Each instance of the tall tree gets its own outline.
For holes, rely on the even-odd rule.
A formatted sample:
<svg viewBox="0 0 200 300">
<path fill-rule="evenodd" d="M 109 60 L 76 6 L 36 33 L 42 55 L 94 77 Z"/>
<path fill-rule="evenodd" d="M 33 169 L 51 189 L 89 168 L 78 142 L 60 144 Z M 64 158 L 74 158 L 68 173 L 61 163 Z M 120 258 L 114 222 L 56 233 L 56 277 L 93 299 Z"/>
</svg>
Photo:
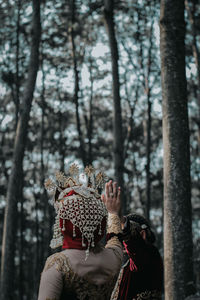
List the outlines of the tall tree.
<svg viewBox="0 0 200 300">
<path fill-rule="evenodd" d="M 16 129 L 18 121 L 19 111 L 20 100 L 19 99 L 19 90 L 20 86 L 19 77 L 19 55 L 20 45 L 19 41 L 20 25 L 20 17 L 21 1 L 19 0 L 17 2 L 18 9 L 17 18 L 16 35 L 16 79 L 15 77 L 16 85 L 16 91 L 15 104 L 16 108 L 15 117 L 16 121 L 15 119 L 16 124 L 15 129 Z"/>
<path fill-rule="evenodd" d="M 76 47 L 75 40 L 75 33 L 74 29 L 76 20 L 76 2 L 75 0 L 71 0 L 71 27 L 70 31 L 71 33 L 72 53 L 73 61 L 74 81 L 75 81 L 74 86 L 74 100 L 76 111 L 76 122 L 79 139 L 80 145 L 80 155 L 83 162 L 83 165 L 86 166 L 87 162 L 86 153 L 84 143 L 84 139 L 82 130 L 81 125 L 81 123 L 79 111 L 79 95 L 80 91 L 79 80 L 79 73 L 77 61 Z"/>
<path fill-rule="evenodd" d="M 147 159 L 146 168 L 146 216 L 148 220 L 150 219 L 151 199 L 151 140 L 152 114 L 152 109 L 151 94 L 150 77 L 152 61 L 152 48 L 153 44 L 152 37 L 153 25 L 153 21 L 152 21 L 150 29 L 150 34 L 148 54 L 147 70 L 145 80 L 145 91 L 147 98 L 147 121 L 146 128 L 147 126 L 146 133 L 146 155 Z"/>
<path fill-rule="evenodd" d="M 114 0 L 104 0 L 104 14 L 105 24 L 107 31 L 109 40 L 109 44 L 111 53 L 112 71 L 113 85 L 113 95 L 114 111 L 113 122 L 114 138 L 113 142 L 114 150 L 113 148 L 114 156 L 114 160 L 115 176 L 118 183 L 122 188 L 122 194 L 123 192 L 124 181 L 123 177 L 124 167 L 123 148 L 123 144 L 122 121 L 121 109 L 120 88 L 119 73 L 118 66 L 118 62 L 119 58 L 118 51 L 118 47 L 116 38 L 115 33 L 114 10 Z M 123 203 L 122 209 L 125 214 L 127 207 L 126 208 L 125 194 L 122 195 Z"/>
<path fill-rule="evenodd" d="M 161 53 L 162 92 L 163 104 L 163 132 L 164 154 L 164 253 L 165 275 L 165 300 L 172 300 L 185 299 L 186 296 L 192 294 L 193 276 L 192 243 L 191 216 L 190 170 L 189 135 L 186 80 L 185 67 L 185 43 L 184 0 L 161 0 L 161 7 L 160 23 Z"/>
<path fill-rule="evenodd" d="M 199 141 L 200 139 L 200 52 L 198 47 L 197 36 L 197 19 L 195 16 L 196 6 L 197 2 L 195 1 L 190 1 L 193 3 L 189 3 L 188 0 L 185 0 L 186 9 L 188 13 L 188 16 L 191 27 L 192 41 L 192 50 L 195 63 L 197 70 L 197 86 L 198 88 L 196 90 L 197 96 L 198 112 L 197 116 L 198 133 Z M 198 149 L 198 153 L 200 150 L 200 149 Z"/>
<path fill-rule="evenodd" d="M 41 25 L 40 24 L 40 0 L 33 0 L 32 3 L 33 8 L 32 27 L 32 41 L 28 74 L 22 100 L 22 105 L 23 109 L 20 116 L 17 127 L 14 147 L 12 168 L 9 180 L 7 194 L 7 203 L 5 211 L 2 251 L 1 280 L 1 299 L 13 299 L 13 281 L 15 250 L 16 223 L 17 215 L 17 207 L 18 195 L 20 195 L 19 187 L 20 187 L 22 175 L 22 167 L 27 135 L 27 130 L 33 96 L 39 63 L 39 49 Z"/>
</svg>

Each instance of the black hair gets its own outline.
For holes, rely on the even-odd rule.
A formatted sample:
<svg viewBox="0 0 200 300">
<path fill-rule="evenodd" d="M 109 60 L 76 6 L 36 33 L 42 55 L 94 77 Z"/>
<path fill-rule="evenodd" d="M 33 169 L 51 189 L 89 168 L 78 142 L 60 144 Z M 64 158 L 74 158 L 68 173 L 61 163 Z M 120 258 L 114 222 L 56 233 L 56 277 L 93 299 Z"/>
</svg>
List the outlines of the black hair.
<svg viewBox="0 0 200 300">
<path fill-rule="evenodd" d="M 151 229 L 150 224 L 146 218 L 141 215 L 137 214 L 130 214 L 126 216 L 125 217 L 127 221 L 132 221 L 140 225 L 142 231 L 143 230 L 145 230 L 147 235 L 147 240 L 151 243 L 153 244 L 156 240 L 156 239 L 155 235 Z M 143 224 L 147 226 L 145 229 L 144 229 L 141 227 Z"/>
</svg>

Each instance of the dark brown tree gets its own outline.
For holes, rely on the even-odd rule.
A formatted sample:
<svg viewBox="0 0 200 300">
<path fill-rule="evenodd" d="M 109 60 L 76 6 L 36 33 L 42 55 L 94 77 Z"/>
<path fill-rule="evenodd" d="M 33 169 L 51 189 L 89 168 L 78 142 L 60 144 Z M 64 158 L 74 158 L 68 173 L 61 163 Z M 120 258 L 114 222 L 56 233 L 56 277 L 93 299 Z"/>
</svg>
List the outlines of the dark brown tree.
<svg viewBox="0 0 200 300">
<path fill-rule="evenodd" d="M 147 109 L 146 140 L 146 155 L 147 159 L 146 168 L 146 213 L 145 213 L 148 220 L 150 219 L 151 199 L 151 140 L 152 114 L 152 109 L 151 92 L 150 77 L 152 61 L 152 51 L 153 41 L 152 36 L 153 26 L 153 22 L 152 20 L 150 31 L 149 47 L 148 52 L 147 72 L 146 73 L 144 86 L 145 88 L 145 92 L 147 99 Z"/>
<path fill-rule="evenodd" d="M 192 294 L 193 276 L 192 243 L 191 218 L 190 172 L 189 134 L 188 121 L 187 94 L 185 68 L 185 47 L 184 43 L 185 39 L 184 0 L 161 0 L 161 7 L 160 23 L 161 53 L 162 92 L 163 104 L 163 132 L 164 154 L 164 254 L 165 276 L 165 300 L 172 300 L 185 299 L 186 296 Z"/>
<path fill-rule="evenodd" d="M 20 100 L 19 97 L 19 89 L 20 85 L 19 78 L 19 57 L 20 43 L 19 39 L 20 27 L 20 15 L 21 5 L 21 1 L 18 0 L 17 2 L 18 10 L 17 19 L 16 36 L 16 79 L 15 77 L 16 85 L 16 89 L 15 104 L 16 108 L 15 115 L 15 120 L 16 124 L 15 129 L 16 129 L 18 121 L 19 111 Z"/>
<path fill-rule="evenodd" d="M 189 4 L 188 0 L 185 0 L 185 3 L 188 15 L 189 21 L 191 26 L 192 40 L 192 49 L 193 55 L 197 70 L 197 73 L 198 87 L 196 91 L 197 95 L 198 113 L 198 119 L 197 123 L 199 131 L 198 130 L 199 141 L 200 139 L 200 52 L 198 47 L 197 38 L 197 29 L 196 31 L 197 25 L 197 21 L 195 17 L 196 5 L 197 4 L 196 1 L 190 1 L 193 2 Z"/>
<path fill-rule="evenodd" d="M 115 34 L 114 11 L 114 0 L 104 0 L 104 14 L 105 24 L 108 35 L 111 54 L 112 69 L 113 87 L 113 104 L 114 108 L 113 123 L 113 128 L 114 134 L 113 145 L 115 177 L 119 185 L 122 189 L 122 200 L 123 198 L 122 209 L 125 214 L 126 213 L 127 205 L 126 206 L 125 196 L 123 193 L 124 180 L 123 177 L 124 168 L 123 147 L 122 121 L 121 110 L 120 87 L 119 77 L 118 62 L 119 59 L 117 42 Z"/>
<path fill-rule="evenodd" d="M 27 135 L 27 131 L 30 112 L 33 95 L 39 63 L 39 59 L 40 27 L 40 0 L 36 0 L 32 1 L 33 7 L 32 30 L 32 40 L 30 58 L 27 80 L 26 83 L 22 100 L 22 107 L 23 109 L 20 116 L 16 132 L 11 173 L 9 179 L 7 194 L 7 203 L 5 211 L 2 251 L 1 278 L 1 299 L 13 299 L 13 288 L 15 248 L 15 242 L 17 219 L 17 208 L 18 196 L 20 193 L 21 178 L 23 177 L 22 171 L 22 167 Z"/>
<path fill-rule="evenodd" d="M 74 28 L 76 20 L 76 2 L 75 0 L 71 0 L 71 24 L 70 33 L 72 48 L 73 67 L 74 75 L 74 100 L 76 111 L 76 123 L 78 134 L 80 145 L 80 150 L 79 152 L 84 166 L 88 165 L 87 164 L 87 161 L 83 134 L 81 126 L 80 114 L 79 109 L 80 111 L 79 104 L 79 95 L 80 91 L 79 82 L 79 73 L 77 61 L 77 57 L 75 39 L 75 33 Z"/>
</svg>

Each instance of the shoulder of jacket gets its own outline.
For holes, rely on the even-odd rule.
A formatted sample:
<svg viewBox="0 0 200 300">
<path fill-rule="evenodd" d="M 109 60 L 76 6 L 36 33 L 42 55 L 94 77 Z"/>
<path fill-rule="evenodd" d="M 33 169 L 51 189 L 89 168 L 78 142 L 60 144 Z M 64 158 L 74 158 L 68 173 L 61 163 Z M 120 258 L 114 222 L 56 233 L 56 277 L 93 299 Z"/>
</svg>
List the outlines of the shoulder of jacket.
<svg viewBox="0 0 200 300">
<path fill-rule="evenodd" d="M 46 271 L 50 269 L 51 267 L 55 267 L 55 268 L 58 272 L 65 273 L 70 270 L 70 266 L 68 257 L 61 252 L 57 253 L 56 253 L 48 257 L 45 264 L 44 271 Z"/>
</svg>

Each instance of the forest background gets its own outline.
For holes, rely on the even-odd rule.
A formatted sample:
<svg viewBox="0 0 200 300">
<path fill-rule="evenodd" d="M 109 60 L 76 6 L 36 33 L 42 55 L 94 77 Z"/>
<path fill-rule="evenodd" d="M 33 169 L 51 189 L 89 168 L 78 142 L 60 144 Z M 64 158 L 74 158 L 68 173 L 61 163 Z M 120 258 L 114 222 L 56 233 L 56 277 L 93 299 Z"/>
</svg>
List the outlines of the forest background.
<svg viewBox="0 0 200 300">
<path fill-rule="evenodd" d="M 0 109 L 0 161 L 1 165 L 0 190 L 0 244 L 3 244 L 3 229 L 10 228 L 10 243 L 6 251 L 13 259 L 7 261 L 12 273 L 7 272 L 7 282 L 13 279 L 10 299 L 37 299 L 38 286 L 41 272 L 46 258 L 52 253 L 49 247 L 54 219 L 54 212 L 44 187 L 45 179 L 54 175 L 57 170 L 66 171 L 67 166 L 75 162 L 82 168 L 89 164 L 98 169 L 106 170 L 106 174 L 111 178 L 116 178 L 123 187 L 123 212 L 137 212 L 145 215 L 151 222 L 157 237 L 157 244 L 163 256 L 163 151 L 162 128 L 162 101 L 159 27 L 160 11 L 160 0 L 118 1 L 89 1 L 85 0 L 57 1 L 6 0 L 1 2 L 0 55 L 1 74 L 0 81 L 1 104 Z M 197 21 L 200 16 L 200 6 L 197 0 L 185 1 L 185 20 L 186 24 L 185 49 L 190 142 L 190 159 L 193 247 L 193 256 L 195 285 L 198 292 L 200 284 L 200 160 L 199 152 L 200 130 L 200 69 L 199 65 L 200 25 Z M 6 194 L 11 212 L 6 211 Z M 1 248 L 1 258 L 5 254 Z"/>
</svg>

